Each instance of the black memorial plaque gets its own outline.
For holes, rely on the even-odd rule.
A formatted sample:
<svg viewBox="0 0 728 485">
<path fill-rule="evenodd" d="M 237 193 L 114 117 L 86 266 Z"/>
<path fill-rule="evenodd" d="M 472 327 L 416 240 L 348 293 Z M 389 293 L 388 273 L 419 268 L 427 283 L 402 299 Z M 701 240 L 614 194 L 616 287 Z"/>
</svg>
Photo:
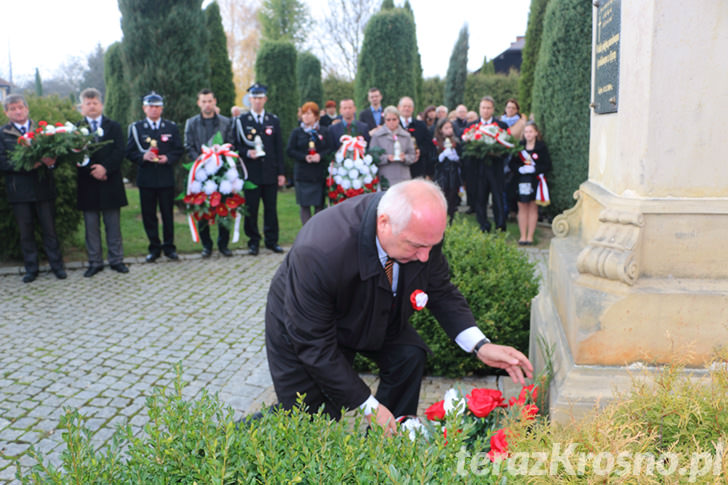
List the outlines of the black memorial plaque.
<svg viewBox="0 0 728 485">
<path fill-rule="evenodd" d="M 618 112 L 619 62 L 620 26 L 620 0 L 602 0 L 594 3 L 597 7 L 597 24 L 596 38 L 593 107 L 597 114 Z"/>
</svg>

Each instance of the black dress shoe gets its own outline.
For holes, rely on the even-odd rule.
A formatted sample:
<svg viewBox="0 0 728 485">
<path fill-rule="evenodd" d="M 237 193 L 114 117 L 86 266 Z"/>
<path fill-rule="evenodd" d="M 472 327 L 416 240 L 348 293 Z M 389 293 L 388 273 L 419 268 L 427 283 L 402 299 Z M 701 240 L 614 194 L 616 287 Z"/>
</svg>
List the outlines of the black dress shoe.
<svg viewBox="0 0 728 485">
<path fill-rule="evenodd" d="M 219 248 L 219 252 L 224 256 L 226 257 L 230 257 L 233 256 L 233 252 L 228 248 Z"/>
<path fill-rule="evenodd" d="M 64 268 L 55 268 L 57 269 L 52 269 L 52 271 L 57 278 L 60 279 L 65 279 L 67 278 L 67 274 Z"/>
<path fill-rule="evenodd" d="M 38 274 L 37 270 L 34 272 L 26 272 L 22 279 L 23 283 L 29 283 L 33 281 L 37 278 Z"/>
<path fill-rule="evenodd" d="M 206 258 L 210 257 L 212 252 L 211 249 L 205 248 L 204 247 L 201 253 L 202 258 Z"/>
<path fill-rule="evenodd" d="M 128 273 L 129 271 L 128 267 L 122 262 L 116 264 L 110 265 L 110 268 L 120 273 Z"/>
<path fill-rule="evenodd" d="M 153 253 L 149 253 L 146 257 L 146 262 L 150 262 L 149 263 L 156 261 L 159 257 L 161 255 Z"/>
<path fill-rule="evenodd" d="M 249 250 L 248 252 L 250 255 L 257 256 L 259 252 L 259 246 L 257 245 L 251 245 L 249 246 Z"/>
<path fill-rule="evenodd" d="M 273 245 L 266 245 L 266 247 L 275 253 L 283 253 L 284 251 L 282 247 L 280 245 L 276 244 L 271 244 Z"/>
<path fill-rule="evenodd" d="M 103 270 L 103 266 L 89 266 L 87 270 L 85 271 L 84 276 L 85 277 L 91 277 Z"/>
<path fill-rule="evenodd" d="M 166 257 L 172 260 L 179 260 L 179 257 L 175 251 L 171 251 L 171 252 L 165 254 Z"/>
</svg>

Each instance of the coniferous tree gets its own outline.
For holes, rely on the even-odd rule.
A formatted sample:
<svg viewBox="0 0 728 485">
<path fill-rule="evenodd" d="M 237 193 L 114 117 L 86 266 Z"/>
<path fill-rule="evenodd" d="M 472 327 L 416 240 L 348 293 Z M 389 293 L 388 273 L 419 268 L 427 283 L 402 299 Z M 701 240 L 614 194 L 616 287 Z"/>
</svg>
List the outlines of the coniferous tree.
<svg viewBox="0 0 728 485">
<path fill-rule="evenodd" d="M 401 8 L 395 8 L 381 11 L 372 17 L 367 25 L 359 59 L 359 67 L 355 83 L 356 103 L 360 108 L 368 105 L 367 92 L 370 87 L 378 87 L 383 95 L 383 105 L 396 104 L 402 96 L 411 96 L 417 105 L 416 87 L 421 76 L 417 60 L 417 48 L 414 22 L 411 15 Z"/>
<path fill-rule="evenodd" d="M 521 76 L 519 82 L 519 89 L 518 98 L 522 113 L 527 114 L 531 112 L 532 91 L 533 89 L 535 68 L 537 63 L 539 50 L 542 38 L 544 13 L 548 4 L 549 0 L 532 0 L 530 8 L 524 49 L 522 53 Z"/>
<path fill-rule="evenodd" d="M 304 52 L 297 55 L 297 81 L 300 97 L 299 102 L 299 106 L 308 101 L 316 102 L 323 110 L 322 100 L 323 94 L 323 89 L 321 75 L 321 64 L 318 58 L 313 54 L 309 52 Z"/>
<path fill-rule="evenodd" d="M 459 104 L 463 104 L 465 92 L 465 85 L 467 77 L 467 70 L 469 33 L 467 23 L 461 29 L 457 40 L 452 51 L 445 81 L 445 105 L 451 110 L 456 108 Z"/>
<path fill-rule="evenodd" d="M 201 88 L 209 85 L 209 62 L 206 50 L 207 34 L 201 8 L 202 0 L 119 0 L 119 8 L 122 14 L 121 26 L 124 37 L 122 43 L 124 53 L 126 77 L 130 85 L 131 101 L 131 115 L 135 118 L 141 116 L 141 102 L 144 95 L 152 90 L 164 96 L 164 117 L 181 124 L 188 118 L 199 112 L 196 103 L 196 94 Z"/>
<path fill-rule="evenodd" d="M 96 47 L 92 53 L 88 55 L 87 60 L 88 65 L 83 74 L 80 85 L 80 89 L 83 89 L 91 87 L 98 89 L 105 99 L 106 93 L 104 74 L 105 52 L 99 43 Z"/>
<path fill-rule="evenodd" d="M 278 41 L 283 40 L 291 42 L 297 47 L 301 47 L 305 43 L 311 23 L 310 15 L 306 4 L 301 0 L 264 0 L 258 16 L 261 27 L 262 35 L 263 40 L 271 40 Z"/>
<path fill-rule="evenodd" d="M 121 42 L 115 42 L 108 47 L 104 57 L 104 79 L 106 87 L 106 91 L 104 111 L 108 117 L 118 122 L 124 127 L 131 121 L 129 116 L 130 100 L 128 83 L 125 77 L 122 55 L 123 57 Z"/>
<path fill-rule="evenodd" d="M 235 104 L 235 88 L 233 80 L 232 64 L 228 55 L 227 46 L 227 38 L 223 28 L 220 10 L 217 2 L 212 2 L 205 10 L 205 19 L 207 34 L 207 51 L 210 68 L 210 89 L 214 92 L 218 107 L 223 114 L 228 115 L 231 107 Z"/>
<path fill-rule="evenodd" d="M 354 99 L 354 82 L 350 81 L 331 75 L 322 81 L 323 95 L 322 99 L 329 100 L 329 99 L 333 100 L 338 104 L 342 99 L 349 98 Z"/>
<path fill-rule="evenodd" d="M 535 71 L 535 77 L 533 89 L 532 108 L 549 150 L 553 166 L 553 173 L 548 177 L 551 199 L 549 211 L 552 215 L 563 211 L 573 205 L 572 194 L 588 176 L 591 63 L 592 20 L 592 3 L 579 0 L 562 0 L 558 2 L 549 2 L 544 17 L 542 39 Z"/>
<path fill-rule="evenodd" d="M 43 89 L 41 77 L 38 68 L 36 68 L 35 71 L 35 75 L 34 88 L 36 96 L 40 97 L 43 96 Z"/>
<path fill-rule="evenodd" d="M 394 1 L 392 0 L 383 0 L 381 5 L 381 9 L 382 11 L 386 10 L 390 10 L 395 8 Z"/>
<path fill-rule="evenodd" d="M 415 63 L 415 91 L 408 96 L 413 98 L 416 110 L 424 109 L 425 105 L 422 101 L 422 96 L 424 87 L 423 70 L 421 60 L 421 56 L 418 49 L 416 34 L 416 27 L 415 32 L 414 44 L 416 56 Z M 406 0 L 402 8 L 405 12 L 409 14 L 414 25 L 416 25 L 414 18 L 414 12 L 409 1 L 410 0 Z"/>
<path fill-rule="evenodd" d="M 282 135 L 285 145 L 291 132 L 297 125 L 297 108 L 300 97 L 298 92 L 296 72 L 297 56 L 296 50 L 293 44 L 287 41 L 264 41 L 259 49 L 256 61 L 256 81 L 267 86 L 268 91 L 267 96 L 266 111 L 277 115 L 280 121 Z M 292 173 L 292 162 L 286 159 L 286 175 L 290 177 Z"/>
<path fill-rule="evenodd" d="M 423 80 L 423 91 L 421 99 L 421 105 L 423 108 L 432 105 L 436 106 L 444 104 L 445 80 L 437 76 L 428 78 Z"/>
</svg>

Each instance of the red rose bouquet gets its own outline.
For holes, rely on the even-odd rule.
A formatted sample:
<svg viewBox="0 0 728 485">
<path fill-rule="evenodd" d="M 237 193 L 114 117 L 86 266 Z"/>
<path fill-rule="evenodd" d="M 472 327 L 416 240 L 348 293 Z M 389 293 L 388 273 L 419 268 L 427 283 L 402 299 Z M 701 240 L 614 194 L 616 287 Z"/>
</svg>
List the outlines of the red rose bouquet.
<svg viewBox="0 0 728 485">
<path fill-rule="evenodd" d="M 243 177 L 239 174 L 236 163 L 239 158 L 238 154 L 231 150 L 231 144 L 213 144 L 210 148 L 203 145 L 201 154 L 194 163 L 184 166 L 189 170 L 187 178 L 187 184 L 185 192 L 178 197 L 184 204 L 185 211 L 188 215 L 188 222 L 194 243 L 199 241 L 199 236 L 195 222 L 205 218 L 211 225 L 217 221 L 229 228 L 233 228 L 233 242 L 237 242 L 239 238 L 239 226 L 245 202 L 242 192 L 244 188 L 255 188 L 256 186 L 247 180 L 247 173 L 242 163 Z M 219 132 L 212 141 L 223 141 Z"/>
<path fill-rule="evenodd" d="M 487 161 L 492 157 L 501 157 L 519 152 L 514 139 L 507 130 L 501 129 L 496 123 L 488 124 L 479 123 L 467 128 L 461 137 L 464 143 L 463 154 L 468 157 Z"/>
<path fill-rule="evenodd" d="M 89 156 L 111 140 L 100 142 L 96 140 L 103 135 L 103 130 L 99 127 L 96 132 L 91 133 L 87 127 L 79 127 L 69 122 L 52 125 L 42 120 L 37 123 L 37 128 L 23 135 L 18 138 L 18 145 L 11 155 L 11 163 L 19 170 L 33 170 L 38 162 L 45 157 L 52 158 L 58 161 L 70 161 L 79 164 L 83 161 L 87 161 Z"/>
</svg>

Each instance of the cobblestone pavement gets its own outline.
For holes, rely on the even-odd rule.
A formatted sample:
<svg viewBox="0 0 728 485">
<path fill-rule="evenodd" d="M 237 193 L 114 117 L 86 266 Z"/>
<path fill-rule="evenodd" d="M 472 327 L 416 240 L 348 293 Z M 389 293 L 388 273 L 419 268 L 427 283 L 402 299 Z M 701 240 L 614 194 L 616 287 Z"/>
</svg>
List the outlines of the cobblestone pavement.
<svg viewBox="0 0 728 485">
<path fill-rule="evenodd" d="M 88 418 L 86 425 L 94 432 L 93 443 L 99 447 L 108 441 L 118 423 L 129 420 L 136 432 L 146 423 L 145 400 L 154 386 L 170 385 L 175 377 L 175 363 L 183 363 L 186 398 L 198 396 L 203 389 L 218 394 L 240 415 L 275 401 L 265 355 L 264 342 L 264 307 L 268 284 L 283 257 L 264 250 L 257 258 L 238 253 L 232 258 L 213 257 L 204 261 L 196 255 L 182 255 L 180 262 L 162 261 L 151 264 L 128 258 L 129 274 L 119 274 L 107 268 L 92 278 L 84 278 L 81 263 L 69 264 L 68 280 L 58 280 L 46 270 L 32 284 L 22 284 L 19 268 L 1 268 L 0 276 L 0 484 L 15 483 L 16 462 L 26 471 L 34 462 L 27 452 L 31 444 L 57 464 L 62 450 L 61 432 L 56 429 L 65 405 L 75 408 Z M 421 409 L 441 398 L 453 381 L 427 377 L 423 383 Z M 548 257 L 547 252 L 531 249 L 528 254 L 543 268 Z M 507 380 L 491 378 L 477 380 L 478 385 L 508 387 Z M 366 378 L 375 387 L 375 377 Z"/>
</svg>

